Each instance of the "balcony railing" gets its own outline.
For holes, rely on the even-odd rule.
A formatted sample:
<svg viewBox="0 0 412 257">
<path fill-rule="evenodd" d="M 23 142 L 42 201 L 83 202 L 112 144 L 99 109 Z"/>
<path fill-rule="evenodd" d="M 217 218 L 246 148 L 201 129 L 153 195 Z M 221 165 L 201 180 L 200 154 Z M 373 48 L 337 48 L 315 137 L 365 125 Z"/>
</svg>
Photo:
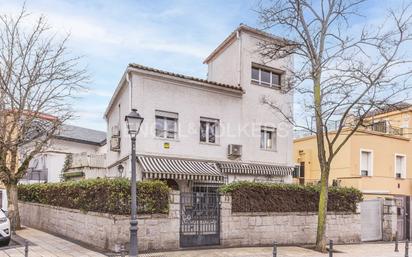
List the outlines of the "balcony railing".
<svg viewBox="0 0 412 257">
<path fill-rule="evenodd" d="M 22 179 L 25 180 L 32 181 L 47 182 L 48 176 L 48 170 L 46 169 L 37 170 L 29 169 L 25 175 Z"/>
<path fill-rule="evenodd" d="M 73 154 L 72 157 L 72 162 L 70 168 L 88 167 L 99 168 L 106 168 L 106 155 L 100 155 L 84 153 L 79 153 L 81 154 Z"/>
</svg>

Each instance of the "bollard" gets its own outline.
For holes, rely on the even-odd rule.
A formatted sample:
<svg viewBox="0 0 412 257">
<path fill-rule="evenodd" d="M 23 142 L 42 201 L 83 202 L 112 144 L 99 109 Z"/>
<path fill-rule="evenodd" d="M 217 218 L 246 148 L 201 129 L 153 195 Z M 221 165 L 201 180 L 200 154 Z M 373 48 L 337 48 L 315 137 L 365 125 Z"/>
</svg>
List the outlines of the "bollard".
<svg viewBox="0 0 412 257">
<path fill-rule="evenodd" d="M 273 257 L 277 257 L 277 245 L 276 240 L 273 244 Z"/>
<path fill-rule="evenodd" d="M 329 243 L 329 257 L 333 257 L 333 240 L 330 240 Z"/>
<path fill-rule="evenodd" d="M 120 249 L 121 253 L 121 257 L 125 257 L 125 248 L 124 244 L 122 244 Z"/>
<path fill-rule="evenodd" d="M 393 251 L 398 252 L 399 252 L 398 245 L 398 232 L 396 232 L 395 237 L 395 250 Z"/>
<path fill-rule="evenodd" d="M 409 240 L 408 238 L 405 242 L 405 257 L 409 257 Z"/>
<path fill-rule="evenodd" d="M 28 242 L 26 239 L 25 243 L 25 247 L 24 254 L 25 252 L 25 257 L 28 257 L 29 247 L 28 246 Z"/>
</svg>

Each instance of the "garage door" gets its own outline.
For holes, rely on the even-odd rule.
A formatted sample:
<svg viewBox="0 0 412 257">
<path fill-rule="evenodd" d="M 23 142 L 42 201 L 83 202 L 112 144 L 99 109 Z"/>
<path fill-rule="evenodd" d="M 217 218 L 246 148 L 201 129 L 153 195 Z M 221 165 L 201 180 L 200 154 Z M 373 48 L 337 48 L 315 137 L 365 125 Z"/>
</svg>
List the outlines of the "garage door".
<svg viewBox="0 0 412 257">
<path fill-rule="evenodd" d="M 378 199 L 374 199 L 372 200 L 366 200 L 361 203 L 361 231 L 362 241 L 375 241 L 382 240 L 382 216 L 383 204 L 382 200 Z"/>
</svg>

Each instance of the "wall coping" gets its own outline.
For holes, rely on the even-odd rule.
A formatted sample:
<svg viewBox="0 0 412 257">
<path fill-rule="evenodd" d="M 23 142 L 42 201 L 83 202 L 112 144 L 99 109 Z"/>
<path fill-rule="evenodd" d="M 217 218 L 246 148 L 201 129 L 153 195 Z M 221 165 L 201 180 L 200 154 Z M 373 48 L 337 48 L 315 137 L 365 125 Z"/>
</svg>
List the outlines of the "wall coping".
<svg viewBox="0 0 412 257">
<path fill-rule="evenodd" d="M 93 216 L 110 219 L 115 220 L 129 220 L 131 216 L 127 215 L 119 215 L 107 213 L 103 213 L 91 211 L 84 211 L 77 209 L 73 209 L 64 207 L 49 205 L 29 202 L 19 201 L 20 204 L 24 204 L 46 208 L 64 211 L 69 212 L 76 213 Z M 170 214 L 138 214 L 138 219 L 144 219 L 163 218 L 168 218 Z"/>
<path fill-rule="evenodd" d="M 234 216 L 284 216 L 289 216 L 293 215 L 296 216 L 316 216 L 319 214 L 316 212 L 232 212 L 231 215 Z M 329 216 L 340 216 L 359 215 L 359 213 L 347 212 L 327 212 L 328 217 Z"/>
</svg>

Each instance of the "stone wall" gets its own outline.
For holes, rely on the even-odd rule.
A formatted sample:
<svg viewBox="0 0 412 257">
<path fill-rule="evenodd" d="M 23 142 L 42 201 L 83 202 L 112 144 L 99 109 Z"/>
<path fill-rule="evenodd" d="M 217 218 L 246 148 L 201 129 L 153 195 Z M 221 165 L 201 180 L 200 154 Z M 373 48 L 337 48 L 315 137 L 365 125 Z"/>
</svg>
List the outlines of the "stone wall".
<svg viewBox="0 0 412 257">
<path fill-rule="evenodd" d="M 315 242 L 317 219 L 316 213 L 231 213 L 231 196 L 221 196 L 221 229 L 220 233 L 221 245 L 226 247 L 233 246 L 251 246 L 270 245 L 275 241 L 280 244 L 294 245 L 299 244 L 310 244 Z M 19 203 L 21 218 L 23 225 L 60 235 L 97 247 L 116 251 L 120 245 L 129 242 L 129 216 L 112 215 L 92 212 L 83 213 L 82 211 L 33 203 Z M 172 250 L 179 249 L 180 205 L 180 195 L 178 191 L 173 191 L 170 196 L 170 209 L 169 214 L 157 215 L 139 215 L 138 223 L 138 241 L 140 251 L 155 250 Z M 361 227 L 359 214 L 341 213 L 329 213 L 327 219 L 327 239 L 332 239 L 337 243 L 351 243 L 360 242 Z"/>
<path fill-rule="evenodd" d="M 226 247 L 237 246 L 248 246 L 271 245 L 275 241 L 280 244 L 286 244 L 290 245 L 301 244 L 312 244 L 316 242 L 317 214 L 315 213 L 232 213 L 231 208 L 231 196 L 222 196 L 221 199 L 221 244 Z M 361 222 L 359 214 L 345 213 L 329 213 L 327 216 L 327 238 L 334 240 L 335 243 L 356 243 L 361 241 Z"/>
<path fill-rule="evenodd" d="M 70 209 L 34 203 L 26 203 L 20 202 L 19 205 L 22 224 L 31 227 L 70 238 L 97 247 L 107 249 L 114 251 L 118 250 L 120 244 L 127 244 L 129 241 L 129 236 L 130 220 L 129 216 L 114 215 L 91 212 L 85 213 L 79 210 Z M 179 202 L 180 198 L 179 192 L 174 191 L 170 196 L 170 209 L 169 214 L 143 215 L 138 215 L 138 238 L 139 250 L 144 251 L 151 249 L 177 249 L 179 246 Z"/>
</svg>

